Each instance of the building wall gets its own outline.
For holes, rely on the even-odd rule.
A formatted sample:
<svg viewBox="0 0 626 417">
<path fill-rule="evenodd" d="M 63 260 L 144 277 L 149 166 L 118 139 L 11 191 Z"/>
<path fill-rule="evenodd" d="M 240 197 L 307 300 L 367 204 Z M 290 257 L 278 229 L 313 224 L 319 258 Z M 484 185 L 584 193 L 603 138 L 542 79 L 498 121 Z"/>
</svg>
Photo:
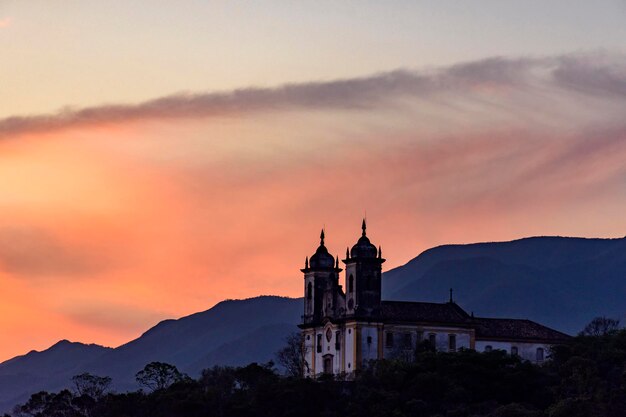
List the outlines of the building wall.
<svg viewBox="0 0 626 417">
<path fill-rule="evenodd" d="M 476 351 L 480 352 L 484 352 L 487 350 L 487 346 L 491 346 L 492 350 L 503 350 L 510 354 L 512 353 L 512 348 L 517 346 L 518 354 L 522 359 L 530 361 L 534 363 L 540 363 L 548 359 L 547 358 L 551 347 L 549 344 L 505 341 L 476 340 Z M 544 352 L 543 357 L 543 361 L 538 360 L 537 355 L 537 349 L 542 348 Z"/>
<path fill-rule="evenodd" d="M 315 340 L 314 336 L 315 332 L 314 329 L 307 329 L 303 331 L 304 345 L 303 347 L 304 351 L 304 356 L 306 364 L 304 371 L 305 377 L 309 377 L 315 374 L 314 370 L 315 366 L 314 359 L 315 361 L 315 345 L 314 347 Z"/>
<path fill-rule="evenodd" d="M 379 333 L 381 328 L 382 330 L 382 325 L 376 324 L 365 324 L 360 326 L 361 332 L 361 344 L 360 342 L 361 350 L 361 357 L 362 363 L 364 363 L 371 360 L 375 360 L 379 358 Z"/>
<path fill-rule="evenodd" d="M 452 327 L 432 326 L 404 325 L 390 325 L 388 324 L 384 326 L 383 336 L 382 334 L 384 348 L 383 353 L 383 358 L 392 358 L 412 353 L 422 341 L 428 340 L 431 334 L 435 335 L 436 351 L 449 352 L 449 335 L 455 335 L 456 339 L 456 351 L 462 348 L 467 349 L 472 349 L 473 329 Z M 393 345 L 389 347 L 387 333 L 393 333 Z M 410 344 L 405 341 L 405 334 L 410 335 Z"/>
<path fill-rule="evenodd" d="M 344 335 L 345 345 L 344 354 L 344 358 L 342 370 L 347 373 L 354 371 L 354 367 L 356 351 L 356 342 L 355 344 L 356 336 L 356 323 L 348 323 L 345 327 Z"/>
<path fill-rule="evenodd" d="M 309 364 L 310 372 L 304 376 L 313 376 L 323 373 L 324 369 L 324 360 L 328 357 L 332 357 L 332 369 L 334 374 L 339 374 L 343 372 L 347 350 L 346 336 L 349 336 L 347 340 L 351 340 L 354 331 L 350 330 L 350 335 L 346 335 L 345 327 L 329 324 L 325 325 L 327 326 L 304 330 L 305 340 L 306 357 Z M 330 328 L 331 334 L 330 342 L 327 338 L 326 334 Z M 336 343 L 337 337 L 337 332 L 339 332 L 338 347 Z"/>
<path fill-rule="evenodd" d="M 511 355 L 513 347 L 517 347 L 519 357 L 537 364 L 548 359 L 550 348 L 549 344 L 508 341 L 474 340 L 474 329 L 450 327 L 353 322 L 349 322 L 344 325 L 334 325 L 330 323 L 323 327 L 303 330 L 305 357 L 310 371 L 304 375 L 310 377 L 323 373 L 324 358 L 332 354 L 332 368 L 335 375 L 351 373 L 360 369 L 368 360 L 402 358 L 403 354 L 407 360 L 412 359 L 413 352 L 422 340 L 429 340 L 429 335 L 434 334 L 437 351 L 449 352 L 449 337 L 452 333 L 456 338 L 456 349 L 474 349 L 479 352 L 486 352 L 488 345 L 493 350 L 504 350 Z M 394 343 L 391 347 L 387 345 L 387 333 L 394 333 Z M 539 360 L 536 349 L 543 349 L 543 360 Z M 331 341 L 327 340 L 326 333 L 329 328 L 332 333 Z M 339 349 L 336 348 L 336 331 L 339 331 Z M 410 335 L 410 345 L 405 342 L 405 334 Z M 321 349 L 318 349 L 318 341 L 321 341 Z"/>
</svg>

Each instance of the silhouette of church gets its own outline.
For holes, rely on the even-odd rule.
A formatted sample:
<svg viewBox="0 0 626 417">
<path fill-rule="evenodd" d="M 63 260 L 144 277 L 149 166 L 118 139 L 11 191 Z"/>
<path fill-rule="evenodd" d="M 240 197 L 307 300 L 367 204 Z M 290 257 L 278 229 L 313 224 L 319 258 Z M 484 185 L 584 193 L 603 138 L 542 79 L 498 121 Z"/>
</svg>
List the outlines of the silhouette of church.
<svg viewBox="0 0 626 417">
<path fill-rule="evenodd" d="M 552 345 L 564 342 L 569 336 L 529 320 L 472 317 L 453 301 L 451 289 L 449 303 L 383 301 L 381 295 L 383 257 L 381 248 L 371 243 L 366 233 L 366 223 L 363 219 L 361 236 L 342 261 L 345 266 L 345 288 L 339 284 L 339 276 L 342 270 L 339 266 L 339 258 L 331 256 L 324 244 L 324 231 L 320 232 L 320 244 L 315 253 L 305 261 L 304 274 L 304 313 L 301 328 L 304 341 L 305 363 L 305 375 L 313 377 L 322 373 L 338 375 L 351 373 L 363 367 L 369 360 L 403 357 L 409 359 L 417 350 L 428 349 L 453 353 L 461 349 L 473 349 L 481 352 L 502 349 L 511 354 L 536 363 L 542 363 L 546 358 Z"/>
</svg>

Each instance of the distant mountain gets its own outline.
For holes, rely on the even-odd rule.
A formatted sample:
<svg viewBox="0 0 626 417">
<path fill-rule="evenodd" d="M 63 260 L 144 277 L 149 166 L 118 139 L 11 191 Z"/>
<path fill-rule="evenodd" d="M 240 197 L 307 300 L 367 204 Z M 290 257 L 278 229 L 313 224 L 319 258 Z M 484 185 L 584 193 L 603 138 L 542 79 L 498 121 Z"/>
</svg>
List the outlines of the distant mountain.
<svg viewBox="0 0 626 417">
<path fill-rule="evenodd" d="M 480 316 L 528 318 L 562 331 L 576 333 L 595 316 L 624 317 L 626 309 L 626 239 L 590 239 L 551 237 L 536 237 L 507 242 L 440 246 L 426 251 L 403 266 L 385 273 L 383 279 L 383 298 L 393 300 L 447 301 L 449 288 L 454 288 L 454 298 L 461 307 Z M 302 313 L 302 300 L 275 296 L 262 296 L 245 300 L 229 300 L 219 303 L 209 310 L 175 320 L 165 320 L 147 331 L 140 337 L 115 349 L 62 341 L 42 352 L 32 352 L 0 364 L 0 414 L 38 390 L 57 390 L 69 386 L 70 377 L 86 371 L 112 377 L 117 391 L 137 389 L 134 374 L 151 361 L 169 362 L 195 378 L 202 369 L 215 365 L 241 365 L 272 360 L 275 352 L 283 346 L 286 335 L 296 330 Z"/>
<path fill-rule="evenodd" d="M 32 351 L 25 355 L 16 357 L 0 364 L 0 414 L 20 401 L 27 399 L 32 393 L 43 390 L 59 390 L 69 386 L 70 378 L 74 375 L 81 373 L 88 363 L 100 357 L 113 349 L 93 344 L 72 343 L 66 340 L 62 340 L 44 351 Z"/>
<path fill-rule="evenodd" d="M 135 374 L 151 361 L 160 361 L 174 364 L 182 371 L 196 378 L 202 369 L 216 365 L 243 365 L 253 362 L 265 362 L 274 359 L 274 353 L 284 345 L 285 336 L 296 330 L 302 311 L 302 300 L 275 296 L 262 296 L 245 300 L 228 300 L 219 303 L 209 310 L 174 320 L 165 320 L 148 330 L 140 337 L 115 349 L 62 341 L 42 352 L 34 351 L 0 364 L 0 414 L 9 410 L 16 404 L 27 400 L 32 393 L 42 390 L 56 391 L 70 386 L 70 378 L 83 372 L 112 377 L 116 391 L 139 389 L 134 380 Z"/>
<path fill-rule="evenodd" d="M 111 376 L 119 389 L 135 389 L 134 374 L 151 361 L 159 361 L 175 364 L 181 371 L 197 377 L 202 369 L 215 365 L 243 365 L 253 362 L 265 362 L 274 359 L 274 353 L 284 345 L 284 339 L 289 332 L 298 331 L 296 326 L 302 313 L 302 300 L 275 296 L 263 296 L 244 300 L 231 300 L 220 302 L 211 309 L 175 320 L 165 320 L 147 331 L 140 337 L 107 353 L 89 364 L 90 371 L 97 374 Z"/>
<path fill-rule="evenodd" d="M 427 250 L 403 266 L 386 272 L 383 281 L 383 298 L 401 300 L 444 301 L 448 299 L 449 289 L 453 287 L 455 301 L 468 311 L 473 311 L 476 315 L 497 317 L 528 318 L 562 331 L 576 333 L 595 316 L 600 315 L 623 318 L 626 314 L 626 238 L 614 239 L 594 239 L 551 237 L 535 237 L 506 242 L 469 244 L 465 245 L 444 245 Z"/>
</svg>

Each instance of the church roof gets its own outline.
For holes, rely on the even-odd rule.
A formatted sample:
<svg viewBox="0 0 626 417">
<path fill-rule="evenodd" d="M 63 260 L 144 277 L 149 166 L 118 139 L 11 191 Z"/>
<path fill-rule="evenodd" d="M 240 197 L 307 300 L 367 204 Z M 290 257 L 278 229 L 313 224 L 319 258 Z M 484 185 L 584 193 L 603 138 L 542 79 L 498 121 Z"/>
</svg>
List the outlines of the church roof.
<svg viewBox="0 0 626 417">
<path fill-rule="evenodd" d="M 406 322 L 422 322 L 446 324 L 455 324 L 459 325 L 464 324 L 468 325 L 471 324 L 469 315 L 455 303 L 439 303 L 417 302 L 382 301 L 381 305 L 383 318 L 387 321 Z"/>
<path fill-rule="evenodd" d="M 324 230 L 322 230 L 320 236 L 320 245 L 317 249 L 314 255 L 311 256 L 310 261 L 307 262 L 308 266 L 304 269 L 312 268 L 310 269 L 332 269 L 336 266 L 336 261 L 334 257 L 330 255 L 327 249 L 324 244 Z"/>
<path fill-rule="evenodd" d="M 519 340 L 538 341 L 561 342 L 567 340 L 570 336 L 537 323 L 526 319 L 511 319 L 489 318 L 474 318 L 473 322 L 476 332 L 476 339 L 499 340 Z"/>
<path fill-rule="evenodd" d="M 371 243 L 369 239 L 366 235 L 366 224 L 365 219 L 363 219 L 362 226 L 362 236 L 358 240 L 356 244 L 351 248 L 350 253 L 350 258 L 376 258 L 379 251 L 376 246 Z"/>
<path fill-rule="evenodd" d="M 527 319 L 487 318 L 474 318 L 467 314 L 463 309 L 453 302 L 444 303 L 381 301 L 383 321 L 414 323 L 422 323 L 470 327 L 475 329 L 476 339 L 480 340 L 509 341 L 533 341 L 553 343 L 558 343 L 567 340 L 570 336 Z"/>
</svg>

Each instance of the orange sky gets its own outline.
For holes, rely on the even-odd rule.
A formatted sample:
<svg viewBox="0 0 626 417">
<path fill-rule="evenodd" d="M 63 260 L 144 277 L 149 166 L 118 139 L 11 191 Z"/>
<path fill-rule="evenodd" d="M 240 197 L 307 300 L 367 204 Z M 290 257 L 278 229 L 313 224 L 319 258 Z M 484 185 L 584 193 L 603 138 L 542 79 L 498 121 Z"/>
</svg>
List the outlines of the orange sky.
<svg viewBox="0 0 626 417">
<path fill-rule="evenodd" d="M 619 237 L 625 235 L 626 171 L 626 76 L 621 57 L 606 56 L 600 65 L 595 57 L 556 57 L 533 60 L 503 59 L 474 62 L 422 73 L 385 74 L 334 83 L 318 83 L 189 97 L 176 96 L 153 102 L 91 109 L 0 121 L 0 335 L 0 359 L 46 347 L 63 338 L 114 346 L 132 339 L 160 320 L 207 309 L 222 299 L 270 294 L 301 296 L 303 258 L 315 252 L 321 227 L 325 227 L 329 250 L 340 255 L 359 238 L 361 217 L 367 212 L 369 237 L 383 248 L 387 268 L 397 267 L 428 248 L 439 244 L 503 240 L 535 235 Z"/>
</svg>

